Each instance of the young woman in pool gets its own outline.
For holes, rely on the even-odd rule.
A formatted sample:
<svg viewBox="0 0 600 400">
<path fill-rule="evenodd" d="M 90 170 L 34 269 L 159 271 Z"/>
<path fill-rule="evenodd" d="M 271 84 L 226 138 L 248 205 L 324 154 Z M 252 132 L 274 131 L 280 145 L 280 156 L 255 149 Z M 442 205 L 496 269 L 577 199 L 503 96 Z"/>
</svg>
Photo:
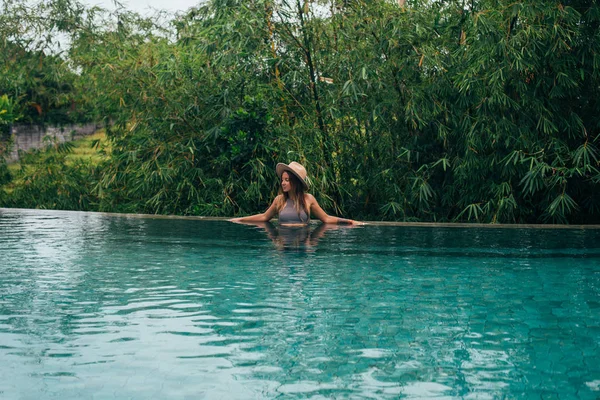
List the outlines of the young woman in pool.
<svg viewBox="0 0 600 400">
<path fill-rule="evenodd" d="M 232 222 L 266 222 L 271 220 L 277 213 L 280 225 L 305 225 L 309 223 L 311 213 L 325 224 L 343 224 L 358 225 L 362 223 L 353 220 L 328 215 L 320 206 L 314 196 L 305 192 L 308 188 L 306 181 L 307 174 L 305 168 L 297 162 L 293 162 L 288 165 L 281 163 L 277 164 L 276 171 L 281 183 L 279 194 L 274 200 L 269 208 L 263 213 L 245 217 L 231 219 Z"/>
</svg>

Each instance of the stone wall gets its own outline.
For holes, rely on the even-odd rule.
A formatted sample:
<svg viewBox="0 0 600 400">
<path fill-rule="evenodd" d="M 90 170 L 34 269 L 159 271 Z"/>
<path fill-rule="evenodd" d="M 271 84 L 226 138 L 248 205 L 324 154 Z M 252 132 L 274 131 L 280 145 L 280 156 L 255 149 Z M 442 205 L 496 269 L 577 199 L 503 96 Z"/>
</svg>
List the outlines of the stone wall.
<svg viewBox="0 0 600 400">
<path fill-rule="evenodd" d="M 19 151 L 28 151 L 32 149 L 38 149 L 44 147 L 47 143 L 43 140 L 47 136 L 59 142 L 63 142 L 75 140 L 93 134 L 100 127 L 95 124 L 87 124 L 83 125 L 67 125 L 58 127 L 54 126 L 24 125 L 12 125 L 11 134 L 13 142 L 12 150 L 7 159 L 8 163 L 19 161 Z"/>
</svg>

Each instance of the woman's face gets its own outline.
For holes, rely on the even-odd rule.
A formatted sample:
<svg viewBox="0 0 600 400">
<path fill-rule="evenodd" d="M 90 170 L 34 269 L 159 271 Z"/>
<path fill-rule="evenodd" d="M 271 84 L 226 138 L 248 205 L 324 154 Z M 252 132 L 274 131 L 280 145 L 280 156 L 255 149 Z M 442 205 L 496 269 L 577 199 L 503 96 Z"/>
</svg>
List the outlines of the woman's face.
<svg viewBox="0 0 600 400">
<path fill-rule="evenodd" d="M 281 185 L 283 192 L 287 193 L 288 192 L 292 189 L 293 185 L 290 179 L 290 177 L 288 173 L 287 172 L 283 172 L 281 176 Z"/>
</svg>

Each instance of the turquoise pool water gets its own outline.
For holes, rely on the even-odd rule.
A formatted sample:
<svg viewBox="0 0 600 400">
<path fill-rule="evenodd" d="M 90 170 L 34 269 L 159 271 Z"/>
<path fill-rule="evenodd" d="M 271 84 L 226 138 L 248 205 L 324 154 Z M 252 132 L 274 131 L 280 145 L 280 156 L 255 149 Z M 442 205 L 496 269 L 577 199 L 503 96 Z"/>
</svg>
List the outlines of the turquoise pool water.
<svg viewBox="0 0 600 400">
<path fill-rule="evenodd" d="M 353 228 L 278 231 L 275 226 L 257 227 L 213 221 L 131 218 L 84 213 L 0 209 L 0 399 L 289 399 L 503 398 L 600 399 L 600 231 L 591 229 L 517 229 L 372 226 Z"/>
</svg>

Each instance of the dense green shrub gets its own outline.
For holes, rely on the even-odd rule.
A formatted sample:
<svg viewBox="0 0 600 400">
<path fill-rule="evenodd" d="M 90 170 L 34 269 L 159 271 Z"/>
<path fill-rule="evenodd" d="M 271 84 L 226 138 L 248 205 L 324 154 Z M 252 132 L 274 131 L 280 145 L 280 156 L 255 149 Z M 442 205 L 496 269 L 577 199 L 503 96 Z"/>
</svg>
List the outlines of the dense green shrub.
<svg viewBox="0 0 600 400">
<path fill-rule="evenodd" d="M 97 208 L 97 200 L 94 194 L 95 176 L 98 172 L 91 164 L 80 161 L 73 163 L 67 162 L 66 157 L 70 152 L 72 147 L 70 143 L 53 144 L 49 143 L 46 148 L 23 153 L 20 160 L 21 168 L 15 175 L 11 188 L 10 196 L 0 197 L 0 206 L 8 207 L 52 209 L 73 210 L 93 210 Z"/>
<path fill-rule="evenodd" d="M 328 211 L 366 219 L 437 221 L 600 223 L 599 183 L 600 91 L 600 9 L 596 1 L 510 1 L 498 0 L 408 1 L 404 8 L 390 0 L 329 2 L 250 0 L 212 0 L 170 20 L 170 26 L 160 26 L 133 13 L 119 11 L 114 19 L 102 18 L 101 11 L 81 8 L 74 2 L 50 2 L 47 10 L 71 10 L 62 22 L 73 43 L 66 58 L 77 75 L 72 81 L 81 104 L 93 104 L 93 114 L 106 122 L 113 152 L 95 175 L 98 209 L 108 211 L 224 215 L 263 211 L 276 191 L 275 163 L 296 160 L 307 165 L 314 193 Z"/>
<path fill-rule="evenodd" d="M 57 125 L 90 121 L 85 105 L 81 103 L 75 90 L 76 80 L 80 77 L 74 71 L 61 48 L 61 41 L 65 40 L 65 34 L 60 32 L 59 25 L 64 29 L 70 29 L 65 22 L 61 23 L 60 18 L 68 19 L 70 13 L 58 16 L 59 9 L 75 5 L 68 2 L 35 3 L 27 1 L 7 0 L 0 9 L 0 96 L 7 96 L 11 100 L 14 113 L 21 123 Z"/>
</svg>

